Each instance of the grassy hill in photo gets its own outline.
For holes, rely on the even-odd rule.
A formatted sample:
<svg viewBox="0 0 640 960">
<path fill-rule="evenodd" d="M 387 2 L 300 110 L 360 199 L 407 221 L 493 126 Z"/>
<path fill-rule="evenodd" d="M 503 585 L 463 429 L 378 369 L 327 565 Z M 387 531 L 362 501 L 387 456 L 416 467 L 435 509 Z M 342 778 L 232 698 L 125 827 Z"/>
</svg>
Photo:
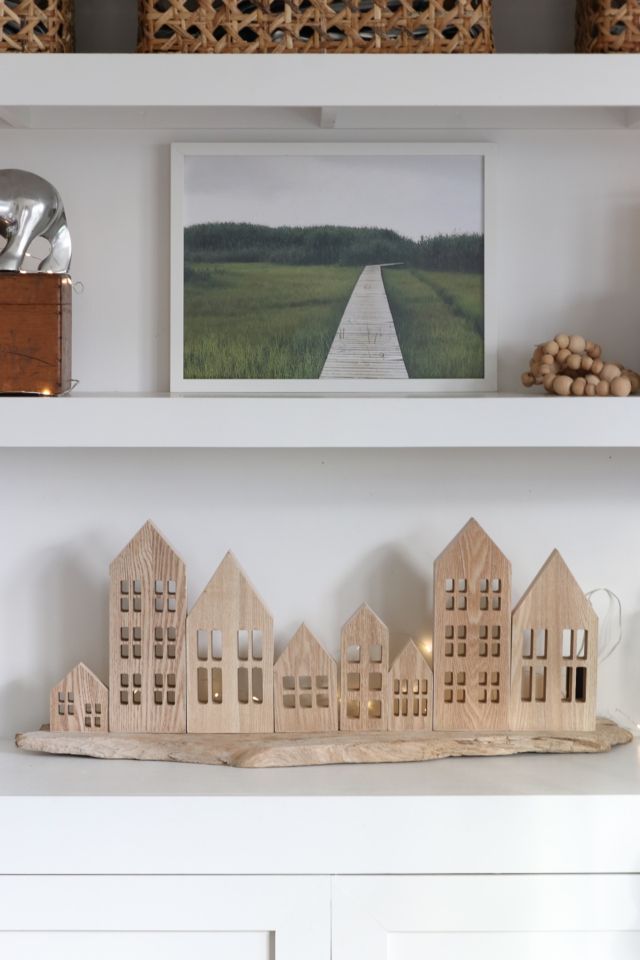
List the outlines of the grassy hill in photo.
<svg viewBox="0 0 640 960">
<path fill-rule="evenodd" d="M 345 308 L 362 268 L 368 264 L 397 264 L 383 269 L 384 283 L 409 377 L 427 378 L 483 376 L 483 237 L 476 234 L 428 237 L 416 242 L 387 229 L 328 226 L 275 228 L 244 223 L 208 223 L 185 228 L 184 313 L 184 378 L 221 379 L 317 379 L 322 369 Z"/>
</svg>

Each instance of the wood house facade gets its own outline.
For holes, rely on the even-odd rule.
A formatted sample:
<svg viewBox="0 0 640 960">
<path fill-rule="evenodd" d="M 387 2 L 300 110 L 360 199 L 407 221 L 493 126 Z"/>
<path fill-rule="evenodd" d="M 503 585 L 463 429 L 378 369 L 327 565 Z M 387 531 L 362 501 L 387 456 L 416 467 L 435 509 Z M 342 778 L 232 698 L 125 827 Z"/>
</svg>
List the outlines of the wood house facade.
<svg viewBox="0 0 640 960">
<path fill-rule="evenodd" d="M 110 694 L 109 727 L 112 732 L 185 733 L 186 727 L 185 662 L 186 586 L 186 566 L 152 522 L 147 522 L 110 565 L 109 662 Z"/>
<path fill-rule="evenodd" d="M 593 608 L 558 551 L 554 550 L 514 610 L 512 621 L 512 673 L 510 729 L 517 730 L 593 731 L 596 725 L 596 691 L 598 620 Z"/>
<path fill-rule="evenodd" d="M 434 729 L 446 731 L 481 730 L 507 730 L 509 721 L 511 605 L 511 564 L 476 521 L 472 518 L 434 562 L 434 633 L 433 637 L 434 699 Z"/>
<path fill-rule="evenodd" d="M 274 728 L 273 693 L 273 618 L 234 556 L 228 552 L 190 612 L 187 621 L 187 728 L 189 732 L 272 732 Z"/>
<path fill-rule="evenodd" d="M 50 690 L 50 731 L 55 732 L 67 731 L 86 733 L 108 733 L 109 690 L 85 664 L 81 662 Z"/>
<path fill-rule="evenodd" d="M 388 687 L 389 632 L 387 627 L 365 602 L 345 624 L 341 632 L 340 691 L 340 729 L 348 731 L 386 730 L 388 726 L 387 696 Z"/>
<path fill-rule="evenodd" d="M 388 676 L 388 728 L 395 731 L 404 730 L 425 731 L 433 729 L 433 673 L 430 665 L 413 640 L 409 640 L 390 665 Z"/>
<path fill-rule="evenodd" d="M 274 704 L 276 732 L 336 732 L 338 728 L 337 663 L 325 650 L 308 628 L 302 624 L 276 662 L 274 669 Z"/>
</svg>

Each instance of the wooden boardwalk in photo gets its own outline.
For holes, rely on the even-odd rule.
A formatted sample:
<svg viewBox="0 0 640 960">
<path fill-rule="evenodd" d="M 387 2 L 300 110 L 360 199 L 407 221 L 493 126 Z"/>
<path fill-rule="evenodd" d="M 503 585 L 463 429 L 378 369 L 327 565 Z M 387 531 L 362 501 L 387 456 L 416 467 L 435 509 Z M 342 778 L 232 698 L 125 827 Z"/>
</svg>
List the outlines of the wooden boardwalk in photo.
<svg viewBox="0 0 640 960">
<path fill-rule="evenodd" d="M 383 282 L 381 265 L 368 265 L 363 269 L 350 297 L 320 376 L 322 378 L 409 379 L 403 358 Z"/>
</svg>

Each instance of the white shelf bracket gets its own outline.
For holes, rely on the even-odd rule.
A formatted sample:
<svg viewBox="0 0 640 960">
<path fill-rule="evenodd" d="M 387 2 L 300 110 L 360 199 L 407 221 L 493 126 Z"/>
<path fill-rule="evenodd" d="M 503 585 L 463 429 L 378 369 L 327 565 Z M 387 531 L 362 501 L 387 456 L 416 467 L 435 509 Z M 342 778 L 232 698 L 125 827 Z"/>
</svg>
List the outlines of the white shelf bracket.
<svg viewBox="0 0 640 960">
<path fill-rule="evenodd" d="M 337 117 L 337 108 L 333 107 L 320 107 L 319 123 L 320 129 L 332 129 L 336 127 Z"/>
<path fill-rule="evenodd" d="M 626 126 L 630 129 L 640 129 L 640 107 L 629 107 L 626 111 Z"/>
<path fill-rule="evenodd" d="M 0 125 L 15 128 L 29 128 L 31 124 L 31 111 L 29 107 L 0 107 Z"/>
</svg>

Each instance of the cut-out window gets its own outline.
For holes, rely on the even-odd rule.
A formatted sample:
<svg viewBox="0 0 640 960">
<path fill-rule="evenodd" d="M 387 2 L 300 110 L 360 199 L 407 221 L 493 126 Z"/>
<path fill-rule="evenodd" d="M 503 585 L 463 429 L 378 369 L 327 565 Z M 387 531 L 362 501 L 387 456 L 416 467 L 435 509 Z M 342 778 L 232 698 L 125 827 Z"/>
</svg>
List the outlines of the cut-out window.
<svg viewBox="0 0 640 960">
<path fill-rule="evenodd" d="M 375 663 L 381 663 L 383 658 L 383 650 L 381 644 L 372 644 L 369 649 L 369 658 L 370 662 Z"/>
<path fill-rule="evenodd" d="M 572 699 L 572 667 L 561 667 L 561 679 L 560 681 L 561 697 L 562 702 L 570 702 Z"/>
<path fill-rule="evenodd" d="M 283 706 L 288 709 L 295 708 L 295 694 L 289 694 L 283 694 Z"/>
<path fill-rule="evenodd" d="M 444 702 L 447 703 L 451 703 L 453 700 L 453 690 L 450 688 L 444 690 Z"/>
<path fill-rule="evenodd" d="M 134 643 L 133 646 L 133 656 L 136 660 L 141 658 L 141 644 L 139 643 Z"/>
<path fill-rule="evenodd" d="M 419 695 L 420 691 L 420 683 L 418 679 L 415 679 L 412 684 L 412 691 L 414 695 Z"/>
<path fill-rule="evenodd" d="M 457 650 L 459 658 L 460 657 L 465 657 L 466 655 L 466 643 L 462 642 L 458 644 Z"/>
<path fill-rule="evenodd" d="M 566 627 L 562 632 L 562 658 L 572 658 L 573 654 L 573 631 Z"/>
<path fill-rule="evenodd" d="M 354 663 L 360 662 L 360 644 L 352 644 L 347 646 L 347 661 Z"/>
<path fill-rule="evenodd" d="M 168 580 L 167 583 L 167 591 L 169 595 L 175 595 L 176 593 L 176 581 L 174 580 Z"/>
<path fill-rule="evenodd" d="M 164 678 L 162 674 L 160 673 L 156 673 L 154 677 L 154 684 L 157 688 L 164 685 Z"/>
<path fill-rule="evenodd" d="M 382 673 L 379 672 L 369 673 L 369 690 L 378 691 L 382 690 Z"/>
<path fill-rule="evenodd" d="M 164 602 L 163 597 L 156 597 L 154 607 L 155 605 L 155 611 L 158 612 L 162 612 L 164 608 Z"/>
<path fill-rule="evenodd" d="M 453 643 L 446 643 L 445 646 L 445 656 L 448 657 L 452 657 L 454 653 L 454 647 Z"/>
<path fill-rule="evenodd" d="M 444 585 L 445 592 L 450 593 L 454 591 L 455 586 L 455 582 L 453 578 L 445 578 Z"/>
<path fill-rule="evenodd" d="M 479 674 L 478 679 L 479 685 L 483 686 L 487 686 L 487 681 L 488 675 L 486 671 L 481 671 Z"/>
<path fill-rule="evenodd" d="M 176 685 L 176 674 L 174 673 L 171 673 L 167 674 L 167 685 L 170 687 L 175 687 Z"/>
<path fill-rule="evenodd" d="M 252 632 L 252 658 L 255 660 L 262 660 L 263 656 L 263 630 L 254 629 Z"/>
<path fill-rule="evenodd" d="M 85 727 L 91 727 L 92 720 L 90 716 L 86 716 L 84 721 Z"/>
<path fill-rule="evenodd" d="M 120 631 L 120 636 L 121 640 L 126 641 L 130 640 L 129 639 L 129 628 L 127 627 L 122 627 Z"/>
<path fill-rule="evenodd" d="M 497 672 L 493 671 L 492 673 L 491 671 L 491 685 L 494 686 L 498 686 L 500 682 L 500 676 L 499 672 Z"/>
<path fill-rule="evenodd" d="M 446 610 L 450 611 L 455 609 L 455 600 L 453 596 L 446 596 L 445 606 Z"/>
<path fill-rule="evenodd" d="M 68 703 L 73 703 L 74 701 L 74 694 L 71 690 L 67 694 L 67 699 Z"/>
<path fill-rule="evenodd" d="M 239 660 L 248 660 L 249 640 L 249 631 L 245 629 L 239 629 L 237 632 L 237 655 Z"/>
<path fill-rule="evenodd" d="M 457 673 L 457 679 L 456 677 L 457 683 L 460 687 L 461 686 L 465 685 L 466 681 L 466 673 L 461 671 Z"/>
<path fill-rule="evenodd" d="M 409 684 L 408 683 L 408 679 L 402 679 L 401 684 L 401 692 L 404 696 L 408 695 Z"/>
<path fill-rule="evenodd" d="M 452 685 L 453 683 L 453 672 L 451 671 L 446 671 L 444 675 L 444 681 L 445 685 Z"/>
<path fill-rule="evenodd" d="M 576 667 L 575 690 L 575 702 L 582 703 L 586 702 L 587 690 L 587 670 L 585 666 Z"/>
<path fill-rule="evenodd" d="M 300 689 L 308 690 L 312 688 L 312 679 L 310 675 L 301 675 L 299 678 L 299 685 Z"/>
<path fill-rule="evenodd" d="M 129 701 L 129 696 L 128 691 L 124 690 L 120 690 L 120 703 L 123 705 L 128 705 Z"/>
<path fill-rule="evenodd" d="M 64 692 L 59 692 L 58 695 L 58 701 L 64 703 L 65 701 L 65 696 Z"/>
<path fill-rule="evenodd" d="M 141 690 L 138 689 L 133 691 L 133 704 L 136 705 L 141 705 Z"/>
<path fill-rule="evenodd" d="M 458 591 L 461 592 L 466 592 L 467 590 L 467 580 L 463 578 L 462 578 L 458 580 Z"/>
<path fill-rule="evenodd" d="M 120 583 L 120 593 L 124 595 L 129 593 L 129 581 L 127 580 L 121 580 Z"/>
<path fill-rule="evenodd" d="M 423 678 L 422 683 L 422 693 L 427 695 L 428 691 L 428 680 L 427 678 Z"/>
<path fill-rule="evenodd" d="M 485 578 L 480 579 L 480 584 L 479 588 L 481 593 L 487 593 L 489 590 L 489 580 Z"/>
<path fill-rule="evenodd" d="M 134 673 L 133 676 L 133 685 L 136 687 L 141 687 L 142 683 L 142 675 L 139 673 Z"/>
<path fill-rule="evenodd" d="M 479 657 L 488 657 L 488 642 L 479 642 Z"/>
<path fill-rule="evenodd" d="M 141 597 L 137 596 L 133 598 L 133 611 L 139 613 L 142 609 L 142 602 Z"/>
<path fill-rule="evenodd" d="M 394 698 L 393 705 L 393 710 L 394 716 L 398 717 L 400 714 L 400 702 L 399 698 Z"/>
<path fill-rule="evenodd" d="M 208 660 L 209 642 L 209 630 L 198 629 L 196 634 L 197 642 L 197 657 L 201 660 Z"/>
<path fill-rule="evenodd" d="M 329 708 L 329 695 L 326 693 L 317 693 L 316 696 L 316 703 L 317 707 L 322 708 Z"/>
<path fill-rule="evenodd" d="M 163 691 L 155 688 L 154 693 L 154 701 L 157 705 L 161 705 L 163 702 Z"/>
<path fill-rule="evenodd" d="M 528 659 L 533 657 L 533 628 L 526 628 L 523 631 L 522 643 L 523 641 L 522 652 L 523 658 Z"/>
<path fill-rule="evenodd" d="M 422 704 L 422 716 L 427 716 L 428 714 L 428 700 L 427 698 L 423 698 L 421 702 Z"/>
<path fill-rule="evenodd" d="M 129 610 L 129 601 L 128 597 L 122 597 L 120 603 L 120 608 L 121 612 L 128 612 Z"/>
<path fill-rule="evenodd" d="M 129 678 L 128 674 L 124 673 L 123 672 L 120 676 L 120 683 L 121 687 L 128 687 L 129 683 Z"/>
<path fill-rule="evenodd" d="M 580 628 L 575 631 L 576 647 L 576 656 L 580 659 L 586 659 L 587 655 L 587 630 L 583 628 Z"/>
<path fill-rule="evenodd" d="M 534 690 L 535 700 L 539 702 L 546 702 L 546 679 L 547 667 L 535 667 L 534 674 Z"/>
<path fill-rule="evenodd" d="M 163 627 L 156 627 L 154 633 L 156 642 L 157 641 L 163 641 L 164 637 Z"/>
<path fill-rule="evenodd" d="M 253 667 L 251 679 L 252 685 L 252 701 L 255 703 L 263 703 L 263 671 L 261 667 Z"/>
<path fill-rule="evenodd" d="M 177 603 L 175 597 L 169 597 L 167 600 L 167 611 L 172 613 L 176 612 L 177 608 Z"/>
<path fill-rule="evenodd" d="M 176 627 L 167 627 L 167 640 L 172 641 L 176 641 L 177 635 Z"/>
<path fill-rule="evenodd" d="M 372 719 L 377 719 L 381 718 L 382 714 L 382 703 L 380 699 L 368 700 L 368 717 Z"/>
<path fill-rule="evenodd" d="M 215 629 L 211 631 L 212 638 L 211 643 L 212 655 L 212 659 L 221 661 L 223 652 L 222 647 L 222 631 L 219 629 Z"/>
<path fill-rule="evenodd" d="M 174 644 L 168 644 L 167 649 L 167 655 L 169 659 L 175 659 L 176 655 L 176 645 Z"/>
<path fill-rule="evenodd" d="M 483 625 L 479 627 L 479 638 L 482 639 L 487 639 L 488 637 L 488 627 L 489 626 Z"/>
<path fill-rule="evenodd" d="M 316 688 L 324 690 L 329 688 L 329 679 L 328 675 L 316 675 L 315 680 Z"/>
<path fill-rule="evenodd" d="M 237 671 L 238 697 L 238 702 L 245 704 L 249 703 L 249 684 L 248 669 L 245 667 L 239 667 Z"/>
<path fill-rule="evenodd" d="M 212 701 L 215 703 L 222 703 L 223 698 L 222 687 L 222 671 L 220 667 L 215 667 L 211 669 L 211 673 Z"/>
<path fill-rule="evenodd" d="M 360 704 L 358 700 L 348 700 L 347 705 L 347 717 L 351 719 L 359 719 L 360 715 Z"/>
<path fill-rule="evenodd" d="M 537 628 L 535 631 L 535 654 L 537 659 L 546 659 L 547 655 L 547 631 L 543 628 Z"/>
<path fill-rule="evenodd" d="M 288 690 L 295 690 L 295 677 L 290 675 L 283 676 L 283 689 Z"/>
<path fill-rule="evenodd" d="M 205 704 L 209 702 L 208 687 L 208 673 L 207 669 L 203 667 L 199 667 L 197 670 L 197 687 L 198 703 Z"/>
<path fill-rule="evenodd" d="M 302 693 L 299 697 L 300 707 L 306 709 L 312 707 L 312 700 L 313 698 L 311 693 Z"/>
<path fill-rule="evenodd" d="M 127 644 L 121 644 L 120 652 L 121 658 L 125 659 L 129 657 L 129 645 Z"/>
<path fill-rule="evenodd" d="M 133 632 L 133 637 L 134 641 L 141 641 L 142 637 L 142 628 L 140 627 L 134 627 Z"/>
<path fill-rule="evenodd" d="M 460 703 L 464 703 L 466 699 L 465 688 L 459 688 L 456 692 L 456 700 Z"/>
<path fill-rule="evenodd" d="M 532 667 L 528 666 L 523 666 L 521 672 L 521 700 L 525 702 L 530 702 L 532 698 Z"/>
<path fill-rule="evenodd" d="M 496 643 L 494 642 L 491 646 L 491 655 L 494 657 L 499 657 L 501 648 L 500 643 Z"/>
<path fill-rule="evenodd" d="M 481 703 L 487 703 L 487 690 L 483 688 L 483 689 L 479 690 L 478 695 L 478 702 Z"/>
<path fill-rule="evenodd" d="M 467 631 L 466 626 L 462 625 L 460 625 L 459 627 L 458 625 L 457 635 L 459 640 L 465 640 L 467 636 Z"/>
<path fill-rule="evenodd" d="M 175 690 L 168 690 L 166 696 L 167 704 L 171 705 L 175 705 L 176 701 L 176 694 Z"/>
<path fill-rule="evenodd" d="M 460 595 L 458 598 L 458 610 L 466 610 L 467 608 L 467 600 L 466 596 Z"/>
<path fill-rule="evenodd" d="M 402 699 L 401 708 L 401 714 L 406 717 L 408 714 L 408 702 L 407 698 Z"/>
<path fill-rule="evenodd" d="M 492 599 L 492 609 L 495 611 L 500 611 L 501 609 L 501 598 L 498 596 L 494 596 Z"/>
<path fill-rule="evenodd" d="M 498 703 L 500 698 L 500 693 L 498 689 L 492 689 L 491 692 L 491 702 L 494 703 Z"/>
<path fill-rule="evenodd" d="M 94 725 L 96 728 L 100 728 L 101 726 L 101 717 L 95 717 L 94 720 Z"/>
<path fill-rule="evenodd" d="M 393 690 L 395 695 L 399 695 L 400 691 L 400 680 L 396 678 L 394 681 L 393 686 Z"/>
<path fill-rule="evenodd" d="M 453 625 L 448 625 L 446 626 L 445 627 L 445 639 L 452 639 L 454 636 L 454 629 Z"/>
<path fill-rule="evenodd" d="M 95 702 L 94 706 L 95 714 L 100 715 L 102 712 L 101 708 L 101 704 Z"/>
<path fill-rule="evenodd" d="M 352 691 L 360 691 L 360 673 L 347 673 L 347 690 Z"/>
<path fill-rule="evenodd" d="M 142 588 L 141 580 L 137 579 L 136 578 L 133 582 L 133 590 L 134 594 L 141 594 Z"/>
<path fill-rule="evenodd" d="M 493 640 L 497 640 L 501 639 L 501 627 L 498 625 L 493 625 L 491 633 Z"/>
<path fill-rule="evenodd" d="M 481 596 L 480 599 L 479 606 L 481 611 L 487 611 L 489 607 L 489 598 L 486 596 Z"/>
<path fill-rule="evenodd" d="M 162 594 L 164 591 L 164 584 L 162 580 L 155 580 L 154 587 L 156 595 L 157 594 Z"/>
<path fill-rule="evenodd" d="M 501 580 L 498 578 L 494 578 L 491 585 L 493 593 L 499 593 L 502 587 L 501 584 Z"/>
</svg>

